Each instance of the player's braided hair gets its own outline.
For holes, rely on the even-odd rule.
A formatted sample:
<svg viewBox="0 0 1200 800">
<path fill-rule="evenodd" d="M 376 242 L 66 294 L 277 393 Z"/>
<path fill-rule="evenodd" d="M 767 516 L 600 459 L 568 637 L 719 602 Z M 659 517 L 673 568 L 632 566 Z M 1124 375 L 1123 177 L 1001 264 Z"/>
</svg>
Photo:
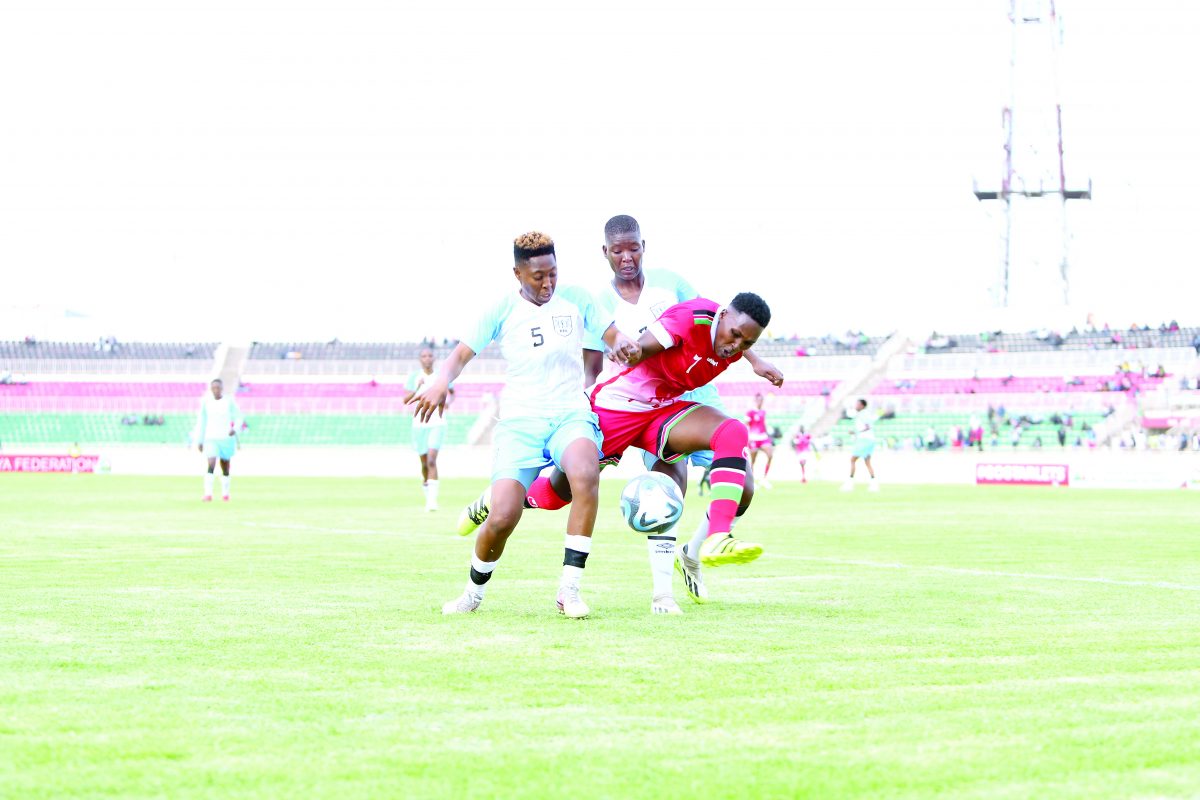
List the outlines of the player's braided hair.
<svg viewBox="0 0 1200 800">
<path fill-rule="evenodd" d="M 630 215 L 618 215 L 609 219 L 605 226 L 604 232 L 606 239 L 610 240 L 619 235 L 634 234 L 640 234 L 640 227 L 638 221 Z"/>
<path fill-rule="evenodd" d="M 730 304 L 733 309 L 745 314 L 765 329 L 769 325 L 771 318 L 771 311 L 763 299 L 756 294 L 748 292 L 743 292 L 735 296 Z"/>
<path fill-rule="evenodd" d="M 534 230 L 517 237 L 514 241 L 514 258 L 517 263 L 523 262 L 535 257 L 545 255 L 553 255 L 555 252 L 553 239 L 545 234 Z"/>
</svg>

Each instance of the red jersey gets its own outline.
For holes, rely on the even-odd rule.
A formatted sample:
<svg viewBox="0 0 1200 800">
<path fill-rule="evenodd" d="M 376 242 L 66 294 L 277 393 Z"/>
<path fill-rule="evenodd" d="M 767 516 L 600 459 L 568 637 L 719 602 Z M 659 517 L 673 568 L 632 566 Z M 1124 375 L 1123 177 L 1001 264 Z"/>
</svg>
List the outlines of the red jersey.
<svg viewBox="0 0 1200 800">
<path fill-rule="evenodd" d="M 620 411 L 644 411 L 657 409 L 675 403 L 683 393 L 707 384 L 743 356 L 739 351 L 730 359 L 720 359 L 714 348 L 719 304 L 707 299 L 699 298 L 669 307 L 647 330 L 667 349 L 609 379 L 596 384 L 589 392 L 594 407 Z"/>
</svg>

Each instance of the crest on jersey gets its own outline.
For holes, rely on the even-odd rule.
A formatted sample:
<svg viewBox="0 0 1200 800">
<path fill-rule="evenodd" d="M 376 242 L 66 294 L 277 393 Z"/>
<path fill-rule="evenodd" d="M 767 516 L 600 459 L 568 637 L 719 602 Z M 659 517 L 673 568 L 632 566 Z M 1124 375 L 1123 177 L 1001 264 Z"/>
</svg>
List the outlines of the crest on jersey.
<svg viewBox="0 0 1200 800">
<path fill-rule="evenodd" d="M 662 316 L 669 306 L 667 302 L 659 302 L 661 303 L 656 303 L 651 306 L 651 311 L 656 319 Z"/>
<path fill-rule="evenodd" d="M 553 316 L 552 321 L 555 332 L 564 337 L 570 336 L 573 330 L 573 320 L 571 316 Z"/>
</svg>

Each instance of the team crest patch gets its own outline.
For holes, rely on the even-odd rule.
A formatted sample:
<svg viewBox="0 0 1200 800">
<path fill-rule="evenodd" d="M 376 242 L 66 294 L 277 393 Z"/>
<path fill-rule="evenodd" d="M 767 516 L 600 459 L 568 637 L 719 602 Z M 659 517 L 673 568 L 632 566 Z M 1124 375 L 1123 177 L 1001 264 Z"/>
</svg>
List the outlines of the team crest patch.
<svg viewBox="0 0 1200 800">
<path fill-rule="evenodd" d="M 553 316 L 552 321 L 555 332 L 564 337 L 570 336 L 573 330 L 573 320 L 571 316 Z"/>
</svg>

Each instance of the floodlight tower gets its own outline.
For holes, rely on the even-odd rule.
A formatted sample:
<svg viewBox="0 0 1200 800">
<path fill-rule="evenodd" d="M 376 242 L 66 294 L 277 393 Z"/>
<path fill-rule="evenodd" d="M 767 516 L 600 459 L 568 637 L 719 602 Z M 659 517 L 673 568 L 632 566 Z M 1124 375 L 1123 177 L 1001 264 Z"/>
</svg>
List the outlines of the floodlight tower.
<svg viewBox="0 0 1200 800">
<path fill-rule="evenodd" d="M 1053 0 L 1009 0 L 1009 21 L 1011 28 L 1010 99 L 1001 116 L 1005 134 L 1003 174 L 998 188 L 981 188 L 976 181 L 975 194 L 980 201 L 995 200 L 1004 205 L 1003 259 L 994 297 L 998 306 L 1045 306 L 1057 297 L 1064 306 L 1070 299 L 1068 200 L 1091 200 L 1091 179 L 1085 188 L 1069 186 L 1064 161 L 1062 110 L 1058 81 L 1059 50 L 1062 43 L 1062 25 Z"/>
</svg>

